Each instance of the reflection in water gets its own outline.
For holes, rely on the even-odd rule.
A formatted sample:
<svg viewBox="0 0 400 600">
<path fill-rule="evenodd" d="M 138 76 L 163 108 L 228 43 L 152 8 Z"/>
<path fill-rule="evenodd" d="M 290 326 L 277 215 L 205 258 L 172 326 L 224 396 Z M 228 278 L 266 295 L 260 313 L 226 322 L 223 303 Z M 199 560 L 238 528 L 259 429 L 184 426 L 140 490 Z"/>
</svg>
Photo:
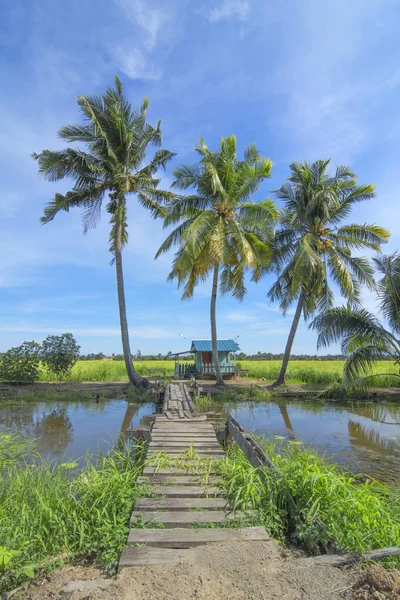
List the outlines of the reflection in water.
<svg viewBox="0 0 400 600">
<path fill-rule="evenodd" d="M 118 444 L 120 437 L 121 429 L 133 419 L 133 426 L 138 426 L 142 415 L 150 413 L 154 410 L 154 403 L 128 406 L 126 400 L 117 400 L 107 400 L 100 403 L 75 401 L 26 403 L 16 402 L 0 405 L 0 433 L 9 431 L 18 432 L 25 437 L 37 440 L 37 449 L 43 457 L 48 460 L 66 461 L 73 460 L 83 463 L 83 458 L 87 452 L 94 454 L 107 452 Z"/>
<path fill-rule="evenodd" d="M 395 424 L 400 421 L 400 405 L 385 403 L 370 403 L 352 402 L 347 405 L 314 401 L 298 401 L 275 403 L 270 401 L 229 403 L 217 399 L 202 409 L 222 413 L 219 427 L 230 413 L 247 429 L 273 438 L 277 435 L 303 442 L 341 464 L 354 471 L 367 473 L 379 479 L 398 483 L 400 479 L 400 426 Z M 119 443 L 122 448 L 123 439 L 122 435 L 132 422 L 133 427 L 148 424 L 143 417 L 153 412 L 155 403 L 128 405 L 125 400 L 108 400 L 98 404 L 94 402 L 48 402 L 28 403 L 14 402 L 7 405 L 0 405 L 0 431 L 18 431 L 25 437 L 37 439 L 43 458 L 62 460 L 77 460 L 88 451 L 92 453 L 105 452 Z"/>
<path fill-rule="evenodd" d="M 349 438 L 351 445 L 364 448 L 384 455 L 387 454 L 390 449 L 391 443 L 389 439 L 382 439 L 379 433 L 372 428 L 368 428 L 360 423 L 349 420 L 348 424 Z"/>
<path fill-rule="evenodd" d="M 368 403 L 354 405 L 348 410 L 359 416 L 368 418 L 376 422 L 388 424 L 399 424 L 400 420 L 400 406 L 385 404 L 381 404 L 368 402 Z"/>
<path fill-rule="evenodd" d="M 354 472 L 368 474 L 380 480 L 399 483 L 400 479 L 400 427 L 396 424 L 400 419 L 400 405 L 385 403 L 378 404 L 374 403 L 350 402 L 346 404 L 334 402 L 309 401 L 259 402 L 252 403 L 241 401 L 234 403 L 220 402 L 216 399 L 208 409 L 218 412 L 231 413 L 245 428 L 274 439 L 278 436 L 300 441 Z"/>
<path fill-rule="evenodd" d="M 130 427 L 135 415 L 137 414 L 140 407 L 138 404 L 128 404 L 121 426 L 118 442 L 118 449 L 121 450 L 124 448 L 127 439 L 126 434 L 127 429 Z"/>
<path fill-rule="evenodd" d="M 280 404 L 279 406 L 282 417 L 289 436 L 291 438 L 295 440 L 296 436 L 294 432 L 288 412 L 286 404 Z"/>
<path fill-rule="evenodd" d="M 64 453 L 71 441 L 73 436 L 73 427 L 65 406 L 57 405 L 49 412 L 37 416 L 34 425 L 34 436 L 37 440 L 38 444 L 38 450 L 40 454 L 50 454 L 57 457 Z"/>
</svg>

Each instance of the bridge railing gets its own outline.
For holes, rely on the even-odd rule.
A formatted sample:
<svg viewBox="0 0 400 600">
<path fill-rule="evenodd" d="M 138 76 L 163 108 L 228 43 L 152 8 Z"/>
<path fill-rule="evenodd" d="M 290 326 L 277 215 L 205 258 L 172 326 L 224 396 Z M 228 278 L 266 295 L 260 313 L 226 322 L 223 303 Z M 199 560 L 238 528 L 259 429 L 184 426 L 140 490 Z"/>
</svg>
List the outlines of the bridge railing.
<svg viewBox="0 0 400 600">
<path fill-rule="evenodd" d="M 205 363 L 207 364 L 203 364 L 200 370 L 201 374 L 215 374 L 216 370 L 214 365 L 210 363 Z M 236 366 L 234 365 L 221 365 L 220 368 L 222 374 L 235 374 L 236 370 Z"/>
</svg>

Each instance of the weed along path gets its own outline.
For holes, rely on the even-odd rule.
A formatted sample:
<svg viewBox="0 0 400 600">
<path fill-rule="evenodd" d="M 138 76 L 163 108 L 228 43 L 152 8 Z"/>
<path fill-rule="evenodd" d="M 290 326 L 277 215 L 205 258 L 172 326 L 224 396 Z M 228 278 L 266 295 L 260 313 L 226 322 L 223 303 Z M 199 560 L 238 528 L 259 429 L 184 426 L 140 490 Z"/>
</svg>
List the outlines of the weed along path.
<svg viewBox="0 0 400 600">
<path fill-rule="evenodd" d="M 213 426 L 205 416 L 197 415 L 185 385 L 174 383 L 166 387 L 162 413 L 156 416 L 151 433 L 151 440 L 141 482 L 149 486 L 149 497 L 137 499 L 132 517 L 132 528 L 129 535 L 127 548 L 123 551 L 120 562 L 120 568 L 141 565 L 179 563 L 185 559 L 185 549 L 210 543 L 239 541 L 254 542 L 269 541 L 264 527 L 226 527 L 228 521 L 243 519 L 247 514 L 232 512 L 227 500 L 217 486 L 215 462 L 223 459 L 225 455 L 217 439 Z"/>
<path fill-rule="evenodd" d="M 212 424 L 205 415 L 197 414 L 184 383 L 174 383 L 166 387 L 161 413 L 154 418 L 147 455 L 133 476 L 136 499 L 128 532 L 126 525 L 130 515 L 125 513 L 123 533 L 119 543 L 125 546 L 120 557 L 118 573 L 115 578 L 105 580 L 103 572 L 91 567 L 70 564 L 33 584 L 19 597 L 29 600 L 312 600 L 368 599 L 392 600 L 400 595 L 400 578 L 375 565 L 378 571 L 362 570 L 356 564 L 360 553 L 324 555 L 311 558 L 300 551 L 281 546 L 269 534 L 284 539 L 272 522 L 284 525 L 282 516 L 270 500 L 275 488 L 262 485 L 259 473 L 265 468 L 276 473 L 279 456 L 273 452 L 270 459 L 247 431 L 232 416 L 228 419 L 226 428 L 235 443 L 228 455 L 223 452 Z M 390 531 L 374 545 L 381 556 L 400 554 L 400 548 L 381 548 L 383 541 L 388 546 L 397 541 L 397 536 L 390 533 L 397 525 L 387 510 L 387 527 Z M 131 496 L 127 496 L 125 506 L 131 511 Z M 280 486 L 281 478 L 271 478 L 276 484 Z M 338 567 L 343 564 L 356 566 L 344 569 Z M 368 560 L 377 553 L 366 552 Z M 280 470 L 286 467 L 281 456 Z M 290 469 L 295 471 L 296 463 L 290 463 Z"/>
</svg>

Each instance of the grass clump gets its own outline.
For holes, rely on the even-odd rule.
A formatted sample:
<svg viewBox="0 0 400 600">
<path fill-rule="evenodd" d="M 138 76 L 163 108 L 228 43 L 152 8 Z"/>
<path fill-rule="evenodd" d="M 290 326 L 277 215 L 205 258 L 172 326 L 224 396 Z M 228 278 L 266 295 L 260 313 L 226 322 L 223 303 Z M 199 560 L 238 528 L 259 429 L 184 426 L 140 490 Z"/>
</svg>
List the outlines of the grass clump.
<svg viewBox="0 0 400 600">
<path fill-rule="evenodd" d="M 39 460 L 32 461 L 31 448 L 23 447 L 23 441 L 15 436 L 0 435 L 0 483 L 0 538 L 3 552 L 11 553 L 12 557 L 0 571 L 0 592 L 14 587 L 30 574 L 36 574 L 41 570 L 53 567 L 64 560 L 81 555 L 88 556 L 110 573 L 115 572 L 120 553 L 126 542 L 133 503 L 137 497 L 146 494 L 147 486 L 136 485 L 136 479 L 142 468 L 144 454 L 142 446 L 122 452 L 115 450 L 104 456 L 87 456 L 84 467 L 80 469 L 74 462 L 55 465 Z M 15 461 L 10 461 L 9 457 L 15 449 L 17 453 Z"/>
<path fill-rule="evenodd" d="M 323 385 L 340 385 L 343 381 L 343 373 L 344 361 L 336 360 L 292 360 L 289 364 L 287 375 L 287 382 L 294 384 Z M 64 382 L 128 382 L 124 361 L 112 360 L 94 360 L 92 361 L 78 361 L 65 378 Z M 277 360 L 242 360 L 237 366 L 248 371 L 248 378 L 242 376 L 243 383 L 248 379 L 262 380 L 266 383 L 271 383 L 275 381 L 280 371 L 281 361 Z M 135 362 L 135 368 L 141 376 L 148 377 L 150 368 L 165 369 L 167 378 L 174 376 L 174 360 L 164 360 L 156 361 L 144 360 Z M 381 361 L 376 363 L 373 370 L 374 374 L 383 374 L 377 380 L 376 385 L 381 386 L 395 387 L 399 385 L 398 378 L 390 375 L 393 369 L 391 361 Z M 39 380 L 44 381 L 52 381 L 57 382 L 57 378 L 41 364 L 39 370 Z"/>
<path fill-rule="evenodd" d="M 361 553 L 368 550 L 397 545 L 400 538 L 400 490 L 370 479 L 361 484 L 351 473 L 341 471 L 340 467 L 328 463 L 314 452 L 304 449 L 301 445 L 289 443 L 283 445 L 263 440 L 262 447 L 277 468 L 253 469 L 238 447 L 234 447 L 229 457 L 220 464 L 223 486 L 234 510 L 251 507 L 260 512 L 260 517 L 268 532 L 276 538 L 288 538 L 293 542 L 302 544 L 315 554 L 332 550 L 332 539 L 336 548 Z"/>
</svg>

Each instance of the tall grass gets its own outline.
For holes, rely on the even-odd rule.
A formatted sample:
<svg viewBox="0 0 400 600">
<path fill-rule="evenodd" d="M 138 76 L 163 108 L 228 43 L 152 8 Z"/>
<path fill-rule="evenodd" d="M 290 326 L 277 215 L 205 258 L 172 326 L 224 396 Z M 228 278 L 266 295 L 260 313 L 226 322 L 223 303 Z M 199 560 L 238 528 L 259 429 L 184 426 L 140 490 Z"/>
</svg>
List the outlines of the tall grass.
<svg viewBox="0 0 400 600">
<path fill-rule="evenodd" d="M 324 552 L 330 548 L 330 540 L 334 540 L 337 548 L 360 553 L 367 550 L 398 545 L 400 538 L 400 488 L 395 489 L 372 480 L 362 483 L 350 473 L 345 473 L 336 465 L 329 464 L 315 453 L 305 449 L 296 442 L 278 445 L 264 440 L 260 444 L 277 468 L 257 470 L 252 467 L 238 447 L 234 447 L 227 460 L 221 463 L 222 484 L 234 507 L 241 509 L 249 504 L 260 512 L 262 521 L 270 534 L 278 538 L 289 537 L 291 541 L 303 544 L 314 553 Z"/>
<path fill-rule="evenodd" d="M 325 361 L 311 360 L 309 361 L 290 361 L 287 373 L 287 382 L 297 384 L 321 385 L 325 386 L 332 385 L 340 385 L 343 381 L 342 373 L 344 361 Z M 124 361 L 100 361 L 78 361 L 67 378 L 67 382 L 128 382 L 126 373 Z M 257 380 L 264 379 L 267 383 L 271 383 L 278 377 L 281 361 L 240 361 L 240 368 L 248 370 L 248 378 Z M 140 375 L 148 376 L 149 368 L 162 368 L 166 370 L 166 376 L 171 377 L 174 373 L 174 361 L 136 361 L 135 367 Z M 375 384 L 380 386 L 395 387 L 399 385 L 398 378 L 390 376 L 394 366 L 387 360 L 376 364 L 375 373 L 386 374 L 383 378 L 377 378 Z M 42 368 L 40 374 L 40 381 L 56 381 L 55 377 L 50 373 Z M 242 378 L 244 382 L 247 378 Z"/>
<path fill-rule="evenodd" d="M 138 486 L 135 482 L 142 467 L 143 457 L 143 448 L 139 446 L 137 450 L 113 451 L 105 456 L 87 457 L 85 466 L 81 469 L 74 463 L 67 463 L 56 466 L 43 461 L 32 462 L 30 453 L 32 449 L 21 446 L 21 440 L 14 436 L 0 436 L 0 483 L 0 551 L 10 551 L 14 556 L 0 573 L 0 592 L 11 588 L 24 578 L 27 565 L 35 573 L 74 555 L 89 555 L 110 573 L 114 571 L 121 551 L 126 541 L 132 507 L 136 497 L 145 494 L 147 486 Z M 15 449 L 17 455 L 13 462 L 8 458 Z"/>
</svg>

